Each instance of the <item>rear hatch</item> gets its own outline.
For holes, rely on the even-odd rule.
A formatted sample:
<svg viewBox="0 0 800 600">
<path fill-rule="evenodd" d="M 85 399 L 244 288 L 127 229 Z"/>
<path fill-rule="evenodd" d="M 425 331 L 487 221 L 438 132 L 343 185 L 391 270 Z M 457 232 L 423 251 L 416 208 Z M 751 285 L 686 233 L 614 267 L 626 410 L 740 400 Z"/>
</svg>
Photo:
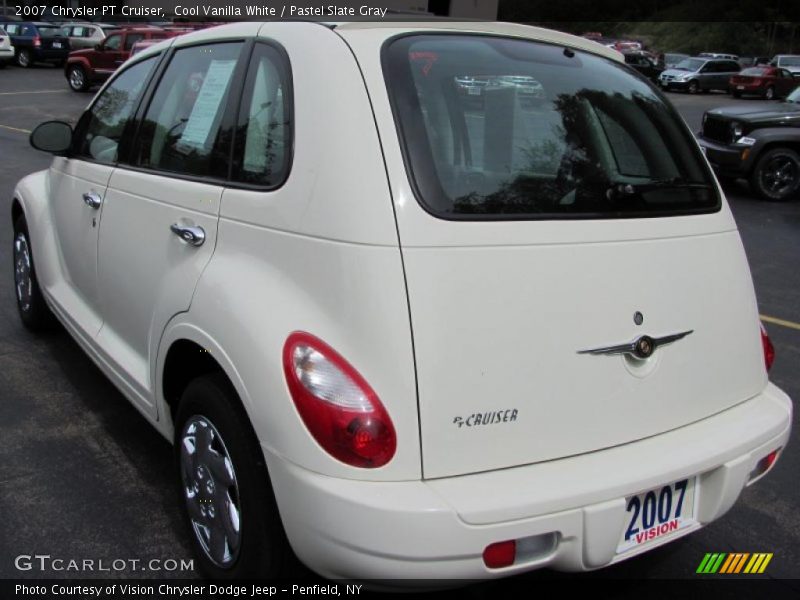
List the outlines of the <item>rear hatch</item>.
<svg viewBox="0 0 800 600">
<path fill-rule="evenodd" d="M 718 413 L 757 394 L 766 385 L 754 294 L 740 237 L 700 151 L 677 113 L 652 86 L 609 59 L 561 47 L 511 39 L 430 34 L 400 38 L 388 45 L 383 61 L 392 107 L 402 142 L 405 168 L 394 193 L 416 197 L 396 203 L 399 234 L 405 266 L 416 359 L 424 476 L 431 478 L 516 466 L 589 452 L 659 434 Z M 513 85 L 486 88 L 483 103 L 465 102 L 458 85 L 476 75 L 537 82 L 544 94 L 533 104 Z M 619 347 L 643 338 L 656 346 L 649 357 L 626 354 Z"/>
<path fill-rule="evenodd" d="M 69 54 L 69 39 L 59 27 L 51 26 L 37 26 L 38 36 L 40 43 L 40 49 L 46 56 L 57 56 L 62 54 L 65 56 Z"/>
</svg>

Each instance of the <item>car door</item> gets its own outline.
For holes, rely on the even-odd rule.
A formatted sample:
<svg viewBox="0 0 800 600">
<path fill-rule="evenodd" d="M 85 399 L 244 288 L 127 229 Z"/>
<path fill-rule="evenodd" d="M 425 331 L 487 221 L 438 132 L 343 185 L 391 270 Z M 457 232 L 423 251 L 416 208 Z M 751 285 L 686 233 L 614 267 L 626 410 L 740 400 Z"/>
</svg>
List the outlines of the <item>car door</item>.
<svg viewBox="0 0 800 600">
<path fill-rule="evenodd" d="M 108 36 L 103 43 L 100 50 L 95 53 L 92 58 L 95 67 L 95 71 L 102 76 L 107 76 L 114 72 L 122 63 L 122 53 L 123 33 L 115 33 Z"/>
<path fill-rule="evenodd" d="M 128 164 L 117 169 L 111 177 L 103 209 L 103 219 L 99 241 L 99 287 L 104 324 L 98 336 L 98 347 L 116 365 L 145 413 L 155 416 L 151 379 L 151 358 L 155 356 L 162 330 L 175 314 L 188 310 L 197 281 L 214 251 L 221 194 L 228 176 L 233 125 L 235 116 L 234 102 L 239 92 L 242 67 L 239 63 L 243 41 L 186 46 L 173 51 L 155 89 L 144 103 L 136 142 Z"/>
<path fill-rule="evenodd" d="M 75 130 L 72 152 L 66 157 L 55 157 L 50 170 L 50 209 L 60 254 L 61 271 L 48 289 L 53 298 L 77 329 L 92 337 L 99 331 L 102 322 L 97 285 L 97 242 L 106 187 L 118 157 L 118 150 L 132 117 L 146 80 L 155 63 L 155 59 L 148 59 L 126 70 L 104 89 L 81 118 Z"/>
<path fill-rule="evenodd" d="M 776 91 L 778 97 L 785 97 L 797 86 L 800 81 L 795 80 L 791 73 L 787 69 L 779 68 L 776 71 Z"/>
</svg>

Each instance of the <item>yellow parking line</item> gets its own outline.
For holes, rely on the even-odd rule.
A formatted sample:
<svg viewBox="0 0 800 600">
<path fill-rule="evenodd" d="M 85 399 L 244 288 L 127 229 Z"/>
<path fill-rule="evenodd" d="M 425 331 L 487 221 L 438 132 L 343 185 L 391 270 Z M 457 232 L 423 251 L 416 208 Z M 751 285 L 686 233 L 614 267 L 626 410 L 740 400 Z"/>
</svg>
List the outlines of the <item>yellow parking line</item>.
<svg viewBox="0 0 800 600">
<path fill-rule="evenodd" d="M 38 94 L 57 93 L 65 91 L 63 90 L 37 90 L 35 91 L 28 91 L 6 92 L 0 92 L 0 96 L 16 95 L 33 94 Z"/>
<path fill-rule="evenodd" d="M 800 330 L 800 323 L 798 323 L 769 316 L 765 315 L 760 315 L 761 320 L 769 323 L 793 329 Z"/>
<path fill-rule="evenodd" d="M 31 130 L 23 129 L 0 124 L 0 128 L 18 132 L 29 134 L 31 133 Z"/>
</svg>

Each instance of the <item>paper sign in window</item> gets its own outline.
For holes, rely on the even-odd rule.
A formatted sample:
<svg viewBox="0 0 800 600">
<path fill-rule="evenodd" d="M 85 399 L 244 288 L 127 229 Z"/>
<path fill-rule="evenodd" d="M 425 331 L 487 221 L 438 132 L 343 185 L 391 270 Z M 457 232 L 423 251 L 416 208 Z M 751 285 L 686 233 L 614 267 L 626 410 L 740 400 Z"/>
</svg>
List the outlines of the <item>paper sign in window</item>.
<svg viewBox="0 0 800 600">
<path fill-rule="evenodd" d="M 180 144 L 186 146 L 205 147 L 218 114 L 222 108 L 222 101 L 231 79 L 237 60 L 213 60 L 210 64 L 202 85 L 188 120 L 181 136 Z"/>
</svg>

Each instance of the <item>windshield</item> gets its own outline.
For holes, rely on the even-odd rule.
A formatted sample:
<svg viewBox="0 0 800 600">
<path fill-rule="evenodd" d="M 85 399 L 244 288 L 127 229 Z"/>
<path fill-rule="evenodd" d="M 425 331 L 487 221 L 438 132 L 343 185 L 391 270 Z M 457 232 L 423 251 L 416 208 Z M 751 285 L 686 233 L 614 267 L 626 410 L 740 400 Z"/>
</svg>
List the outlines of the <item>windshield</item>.
<svg viewBox="0 0 800 600">
<path fill-rule="evenodd" d="M 649 216 L 713 210 L 719 205 L 709 172 L 688 130 L 672 108 L 651 84 L 609 59 L 552 45 L 497 37 L 458 35 L 414 35 L 395 39 L 385 50 L 385 75 L 404 144 L 405 157 L 420 201 L 431 213 L 450 218 L 534 218 Z"/>
<path fill-rule="evenodd" d="M 700 69 L 707 61 L 700 59 L 692 58 L 688 58 L 678 63 L 675 68 L 694 72 Z"/>
<path fill-rule="evenodd" d="M 39 32 L 40 37 L 47 38 L 51 37 L 62 36 L 63 34 L 62 30 L 58 27 L 42 26 L 37 26 L 38 34 Z"/>
<path fill-rule="evenodd" d="M 754 67 L 752 68 L 747 68 L 741 71 L 738 75 L 747 76 L 751 76 L 758 77 L 767 76 L 769 69 L 761 67 Z"/>
<path fill-rule="evenodd" d="M 779 58 L 778 65 L 783 67 L 790 66 L 800 66 L 800 56 L 787 56 Z"/>
</svg>

